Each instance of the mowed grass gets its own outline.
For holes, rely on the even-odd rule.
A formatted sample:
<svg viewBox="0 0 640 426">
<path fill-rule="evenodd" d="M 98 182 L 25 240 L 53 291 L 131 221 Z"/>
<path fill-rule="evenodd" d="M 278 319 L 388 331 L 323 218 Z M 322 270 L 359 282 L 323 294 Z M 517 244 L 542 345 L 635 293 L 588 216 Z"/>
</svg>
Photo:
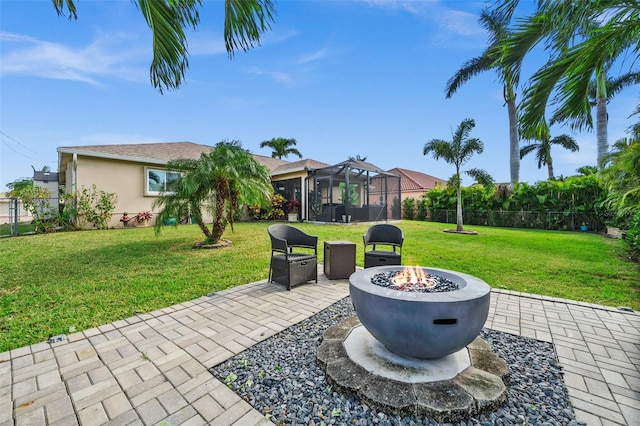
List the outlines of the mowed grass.
<svg viewBox="0 0 640 426">
<path fill-rule="evenodd" d="M 270 223 L 236 223 L 234 232 L 228 227 L 224 237 L 233 243 L 230 247 L 206 250 L 191 248 L 204 238 L 196 225 L 182 225 L 177 228 L 168 227 L 157 237 L 151 228 L 139 228 L 50 234 L 0 239 L 0 352 L 43 341 L 53 335 L 83 330 L 194 299 L 215 291 L 264 279 L 268 276 L 270 244 L 266 229 Z M 477 227 L 465 227 L 480 232 L 475 236 L 444 233 L 446 224 L 404 221 L 398 224 L 405 232 L 403 263 L 456 270 L 479 277 L 493 287 L 589 302 L 616 307 L 625 305 L 640 310 L 640 267 L 624 260 L 624 244 L 619 240 L 607 239 L 598 234 Z M 357 243 L 357 265 L 363 266 L 363 249 L 362 236 L 368 225 L 341 226 L 300 223 L 294 226 L 319 237 L 319 261 L 323 261 L 323 242 L 327 240 L 349 240 Z"/>
</svg>

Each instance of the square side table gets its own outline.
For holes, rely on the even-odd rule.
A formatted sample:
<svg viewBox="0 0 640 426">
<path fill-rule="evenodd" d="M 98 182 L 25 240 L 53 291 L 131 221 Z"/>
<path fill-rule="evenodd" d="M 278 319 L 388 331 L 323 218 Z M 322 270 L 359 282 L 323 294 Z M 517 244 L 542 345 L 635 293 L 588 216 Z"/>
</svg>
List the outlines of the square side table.
<svg viewBox="0 0 640 426">
<path fill-rule="evenodd" d="M 324 272 L 328 279 L 341 279 L 348 278 L 355 270 L 356 244 L 349 241 L 325 241 L 324 246 Z"/>
</svg>

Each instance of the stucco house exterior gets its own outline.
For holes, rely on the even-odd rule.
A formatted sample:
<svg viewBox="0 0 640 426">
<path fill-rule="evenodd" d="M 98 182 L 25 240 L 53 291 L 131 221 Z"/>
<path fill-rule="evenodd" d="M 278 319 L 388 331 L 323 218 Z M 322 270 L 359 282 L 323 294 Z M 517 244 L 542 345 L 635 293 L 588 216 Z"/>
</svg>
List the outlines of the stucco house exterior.
<svg viewBox="0 0 640 426">
<path fill-rule="evenodd" d="M 89 188 L 95 184 L 98 190 L 117 194 L 117 205 L 109 225 L 113 227 L 118 226 L 123 213 L 127 212 L 130 218 L 140 212 L 152 211 L 152 205 L 166 185 L 174 177 L 164 169 L 169 161 L 181 158 L 199 158 L 201 154 L 211 150 L 212 146 L 198 144 L 190 142 L 171 142 L 138 144 L 73 146 L 59 147 L 57 150 L 59 158 L 59 184 L 64 185 L 67 192 L 74 193 L 84 187 Z M 288 199 L 297 198 L 302 204 L 306 197 L 300 196 L 304 191 L 309 170 L 325 166 L 327 164 L 308 159 L 293 162 L 252 154 L 256 161 L 266 167 L 271 173 L 272 181 L 276 190 Z M 130 221 L 131 226 L 136 225 L 135 221 Z M 301 211 L 306 211 L 304 204 Z"/>
</svg>

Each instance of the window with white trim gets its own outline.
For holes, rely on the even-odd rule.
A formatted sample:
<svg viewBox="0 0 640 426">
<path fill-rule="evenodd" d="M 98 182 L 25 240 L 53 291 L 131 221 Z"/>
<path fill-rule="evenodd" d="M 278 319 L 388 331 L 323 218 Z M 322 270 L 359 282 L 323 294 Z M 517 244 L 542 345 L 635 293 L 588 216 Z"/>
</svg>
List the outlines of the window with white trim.
<svg viewBox="0 0 640 426">
<path fill-rule="evenodd" d="M 160 195 L 167 192 L 173 192 L 175 183 L 180 176 L 179 172 L 175 172 L 145 167 L 145 195 Z"/>
</svg>

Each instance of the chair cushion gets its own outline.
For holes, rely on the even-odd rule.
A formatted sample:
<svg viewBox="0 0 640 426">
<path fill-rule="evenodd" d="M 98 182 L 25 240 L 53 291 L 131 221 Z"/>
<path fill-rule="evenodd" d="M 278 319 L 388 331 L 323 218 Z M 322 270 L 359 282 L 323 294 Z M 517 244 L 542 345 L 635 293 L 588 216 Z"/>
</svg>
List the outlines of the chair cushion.
<svg viewBox="0 0 640 426">
<path fill-rule="evenodd" d="M 365 254 L 365 256 L 390 257 L 401 257 L 401 254 L 398 252 L 389 251 L 381 250 L 371 250 L 373 251 L 367 251 Z"/>
</svg>

